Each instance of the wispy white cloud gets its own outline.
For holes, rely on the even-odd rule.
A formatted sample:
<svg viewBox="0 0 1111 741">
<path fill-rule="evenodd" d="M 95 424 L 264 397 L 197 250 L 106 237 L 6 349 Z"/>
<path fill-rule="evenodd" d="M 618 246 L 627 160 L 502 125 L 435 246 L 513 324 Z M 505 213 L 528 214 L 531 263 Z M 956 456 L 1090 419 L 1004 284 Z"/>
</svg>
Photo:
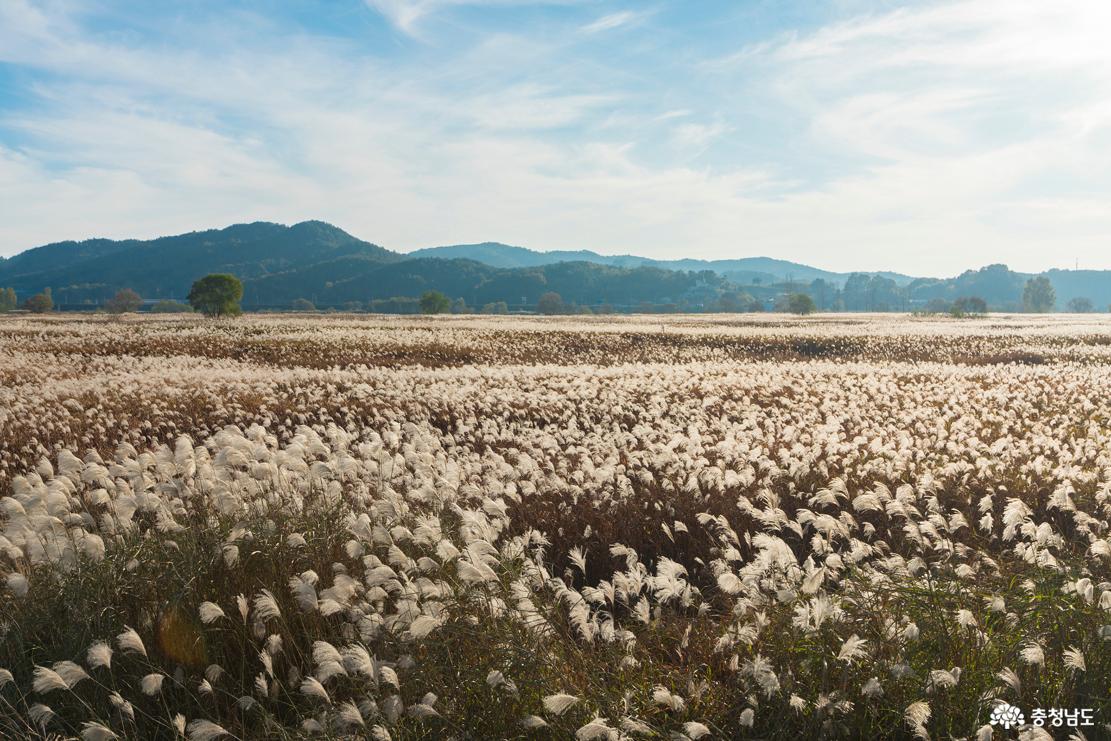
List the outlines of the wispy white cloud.
<svg viewBox="0 0 1111 741">
<path fill-rule="evenodd" d="M 412 33 L 415 29 L 417 24 L 423 17 L 445 5 L 450 5 L 452 0 L 366 0 L 368 6 L 380 13 L 396 26 L 407 33 Z"/>
<path fill-rule="evenodd" d="M 677 126 L 674 132 L 674 138 L 680 146 L 692 148 L 703 149 L 715 139 L 725 134 L 731 130 L 729 126 L 723 122 L 718 121 L 713 123 L 685 123 Z"/>
<path fill-rule="evenodd" d="M 410 35 L 417 35 L 421 21 L 430 16 L 453 7 L 466 6 L 491 6 L 512 7 L 517 6 L 573 4 L 581 0 L 364 0 L 368 6 L 381 14 L 399 29 Z"/>
<path fill-rule="evenodd" d="M 1059 258 L 1107 268 L 1111 218 L 1103 206 L 1111 195 L 1111 69 L 1102 41 L 1111 24 L 1104 5 L 1076 0 L 1051 4 L 984 1 L 932 3 L 850 17 L 804 32 L 772 32 L 767 38 L 717 39 L 719 56 L 707 63 L 658 15 L 610 26 L 626 34 L 582 33 L 583 28 L 629 11 L 592 2 L 545 25 L 483 33 L 449 51 L 418 43 L 414 55 L 389 55 L 348 35 L 304 31 L 287 21 L 280 35 L 247 23 L 190 27 L 188 18 L 175 21 L 173 40 L 90 32 L 80 6 L 0 2 L 0 58 L 24 72 L 26 105 L 0 100 L 0 254 L 62 238 L 150 236 L 253 219 L 323 218 L 394 249 L 495 238 L 543 249 L 585 246 L 607 252 L 716 257 L 769 254 L 842 269 L 893 269 L 939 275 L 1002 259 L 1023 270 L 1045 268 Z M 380 10 L 405 32 L 436 33 L 428 17 L 464 0 L 379 0 Z"/>
<path fill-rule="evenodd" d="M 680 109 L 672 109 L 659 114 L 654 119 L 658 121 L 663 121 L 678 118 L 682 118 L 691 116 L 693 112 L 689 109 L 684 108 Z"/>
<path fill-rule="evenodd" d="M 581 27 L 582 32 L 589 34 L 593 34 L 615 29 L 632 24 L 644 18 L 647 14 L 643 12 L 624 11 L 620 11 L 602 16 L 595 20 Z"/>
<path fill-rule="evenodd" d="M 491 131 L 514 131 L 521 132 L 557 128 L 578 123 L 593 112 L 611 105 L 616 102 L 619 96 L 598 94 L 567 94 L 535 84 L 522 84 L 467 97 L 457 109 L 457 113 L 467 116 L 478 126 Z"/>
</svg>

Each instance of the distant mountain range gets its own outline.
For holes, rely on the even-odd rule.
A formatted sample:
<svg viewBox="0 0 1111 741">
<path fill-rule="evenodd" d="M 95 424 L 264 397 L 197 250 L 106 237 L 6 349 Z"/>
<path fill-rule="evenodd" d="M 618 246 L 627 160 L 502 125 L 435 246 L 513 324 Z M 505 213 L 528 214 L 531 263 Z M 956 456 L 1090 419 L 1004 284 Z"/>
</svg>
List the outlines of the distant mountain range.
<svg viewBox="0 0 1111 741">
<path fill-rule="evenodd" d="M 851 274 L 828 271 L 798 263 L 766 257 L 751 257 L 722 260 L 707 260 L 693 259 L 661 260 L 631 255 L 602 255 L 589 250 L 544 252 L 493 242 L 477 244 L 454 245 L 420 249 L 409 253 L 409 257 L 422 258 L 471 259 L 494 267 L 511 268 L 535 267 L 567 262 L 586 262 L 624 268 L 641 267 L 652 267 L 670 270 L 697 271 L 711 270 L 736 283 L 798 281 L 809 282 L 819 278 L 838 285 L 844 284 Z M 907 285 L 914 281 L 914 277 L 892 272 L 866 273 L 890 278 L 898 285 Z"/>
<path fill-rule="evenodd" d="M 642 303 L 699 303 L 713 298 L 730 285 L 726 279 L 713 273 L 700 274 L 649 267 L 624 268 L 585 262 L 559 263 L 523 268 L 503 268 L 468 259 L 423 258 L 400 254 L 358 239 L 330 224 L 312 220 L 290 226 L 261 222 L 149 240 L 61 242 L 31 249 L 0 263 L 0 287 L 12 286 L 22 298 L 50 287 L 56 303 L 63 306 L 97 305 L 126 286 L 146 298 L 184 298 L 194 280 L 210 272 L 228 272 L 244 281 L 246 307 L 282 307 L 301 297 L 321 306 L 342 306 L 349 303 L 417 296 L 432 288 L 472 305 L 501 301 L 517 305 L 534 305 L 543 293 L 555 290 L 568 303 L 587 304 L 610 303 L 624 308 Z"/>
<path fill-rule="evenodd" d="M 1011 271 L 1001 264 L 966 272 L 953 278 L 917 278 L 896 273 L 839 273 L 767 257 L 748 257 L 725 260 L 656 260 L 631 255 L 609 256 L 586 250 L 543 252 L 493 242 L 427 248 L 403 255 L 357 238 L 328 223 L 309 221 L 290 226 L 259 222 L 148 240 L 91 240 L 61 242 L 30 249 L 0 263 L 0 287 L 12 286 L 23 299 L 50 286 L 56 303 L 68 307 L 100 304 L 121 288 L 132 288 L 146 298 L 184 298 L 194 280 L 210 272 L 229 272 L 244 280 L 246 308 L 279 308 L 303 297 L 324 308 L 416 296 L 433 288 L 473 306 L 502 301 L 514 306 L 531 306 L 547 291 L 559 292 L 565 302 L 583 305 L 611 304 L 619 309 L 637 309 L 649 304 L 687 310 L 704 310 L 744 299 L 766 307 L 787 290 L 803 290 L 812 294 L 822 309 L 905 310 L 964 296 L 980 296 L 997 310 L 1019 310 L 1023 288 L 1030 275 Z M 1073 298 L 1086 297 L 1101 311 L 1111 302 L 1111 271 L 1052 271 L 1043 273 L 1056 287 L 1059 309 Z"/>
</svg>

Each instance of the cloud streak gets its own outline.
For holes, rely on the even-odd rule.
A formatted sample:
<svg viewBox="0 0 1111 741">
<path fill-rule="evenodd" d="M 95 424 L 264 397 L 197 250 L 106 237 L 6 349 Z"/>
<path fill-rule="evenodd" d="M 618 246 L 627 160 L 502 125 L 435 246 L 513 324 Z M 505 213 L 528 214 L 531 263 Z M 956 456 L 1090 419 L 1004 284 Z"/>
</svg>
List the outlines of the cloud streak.
<svg viewBox="0 0 1111 741">
<path fill-rule="evenodd" d="M 418 35 L 421 22 L 434 15 L 456 8 L 469 6 L 474 7 L 495 7 L 507 8 L 549 5 L 574 4 L 577 0 L 365 0 L 367 6 L 379 13 L 400 30 L 411 35 Z"/>
<path fill-rule="evenodd" d="M 592 34 L 608 31 L 632 24 L 645 17 L 646 14 L 629 11 L 621 11 L 605 15 L 581 27 L 583 33 Z"/>
</svg>

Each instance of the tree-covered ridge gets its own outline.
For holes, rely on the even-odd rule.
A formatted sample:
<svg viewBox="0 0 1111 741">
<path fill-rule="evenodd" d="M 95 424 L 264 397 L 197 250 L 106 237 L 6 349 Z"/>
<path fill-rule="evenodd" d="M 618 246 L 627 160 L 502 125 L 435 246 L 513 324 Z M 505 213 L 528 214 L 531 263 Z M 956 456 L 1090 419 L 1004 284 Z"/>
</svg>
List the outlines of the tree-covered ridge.
<svg viewBox="0 0 1111 741">
<path fill-rule="evenodd" d="M 332 225 L 313 220 L 289 226 L 260 222 L 148 240 L 60 242 L 26 251 L 0 263 L 0 288 L 12 287 L 21 298 L 52 288 L 58 307 L 101 306 L 126 287 L 148 300 L 184 299 L 194 281 L 210 273 L 230 273 L 244 282 L 243 308 L 287 308 L 300 298 L 321 309 L 360 306 L 384 311 L 415 310 L 417 298 L 432 289 L 469 308 L 502 302 L 513 308 L 534 308 L 541 294 L 555 292 L 567 308 L 613 306 L 616 310 L 747 311 L 781 308 L 790 294 L 806 293 L 820 311 L 946 311 L 963 299 L 982 299 L 991 311 L 1019 311 L 1032 308 L 1023 296 L 1028 280 L 1045 276 L 1055 292 L 1055 310 L 1103 309 L 1111 303 L 1111 271 L 1050 270 L 1038 276 L 1016 272 L 999 263 L 950 278 L 911 278 L 893 273 L 837 273 L 770 258 L 754 257 L 712 261 L 690 260 L 657 261 L 635 256 L 605 256 L 589 251 L 543 253 L 494 243 L 435 248 L 403 255 L 357 238 Z M 399 309 L 395 299 L 404 300 L 408 309 Z"/>
<path fill-rule="evenodd" d="M 408 254 L 412 258 L 470 259 L 495 267 L 511 268 L 536 267 L 567 262 L 586 262 L 626 268 L 645 267 L 698 272 L 710 270 L 738 283 L 748 283 L 756 280 L 762 283 L 773 283 L 787 281 L 809 281 L 820 279 L 841 285 L 850 277 L 851 273 L 826 270 L 790 261 L 761 256 L 708 260 L 688 258 L 672 259 L 656 259 L 633 255 L 604 255 L 588 250 L 566 250 L 540 251 L 493 242 L 475 244 L 463 244 L 420 249 Z M 901 286 L 906 285 L 915 279 L 911 276 L 890 272 L 867 273 L 891 279 Z"/>
<path fill-rule="evenodd" d="M 12 284 L 20 294 L 30 294 L 48 286 L 53 287 L 62 303 L 99 302 L 111 297 L 121 288 L 131 288 L 148 298 L 183 298 L 195 280 L 209 273 L 232 273 L 244 280 L 256 279 L 269 274 L 293 270 L 349 255 L 379 262 L 403 259 L 395 253 L 354 237 L 340 229 L 316 220 L 288 226 L 259 222 L 148 240 L 62 242 L 29 250 L 0 265 L 0 285 Z"/>
<path fill-rule="evenodd" d="M 0 265 L 0 286 L 11 285 L 23 296 L 53 287 L 59 305 L 102 304 L 123 288 L 131 288 L 147 299 L 184 298 L 194 281 L 210 273 L 230 273 L 244 281 L 244 307 L 283 307 L 302 297 L 322 307 L 421 294 L 433 288 L 472 304 L 501 301 L 514 304 L 535 302 L 542 293 L 555 290 L 568 302 L 634 305 L 642 302 L 698 304 L 715 299 L 728 281 L 710 271 L 697 273 L 648 267 L 625 268 L 578 262 L 506 270 L 470 260 L 413 259 L 356 238 L 323 222 L 305 222 L 291 226 L 262 222 L 150 240 L 63 242 L 30 250 Z"/>
</svg>

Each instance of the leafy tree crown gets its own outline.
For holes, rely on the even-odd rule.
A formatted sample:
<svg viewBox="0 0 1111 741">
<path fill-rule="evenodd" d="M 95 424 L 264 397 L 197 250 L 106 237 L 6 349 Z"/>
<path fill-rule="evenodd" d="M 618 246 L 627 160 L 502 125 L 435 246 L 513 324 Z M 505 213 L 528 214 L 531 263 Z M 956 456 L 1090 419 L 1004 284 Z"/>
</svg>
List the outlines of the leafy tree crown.
<svg viewBox="0 0 1111 741">
<path fill-rule="evenodd" d="M 210 317 L 235 316 L 241 313 L 241 308 L 239 304 L 243 295 L 243 286 L 239 279 L 229 274 L 210 274 L 194 282 L 188 296 L 188 302 L 197 310 Z"/>
</svg>

